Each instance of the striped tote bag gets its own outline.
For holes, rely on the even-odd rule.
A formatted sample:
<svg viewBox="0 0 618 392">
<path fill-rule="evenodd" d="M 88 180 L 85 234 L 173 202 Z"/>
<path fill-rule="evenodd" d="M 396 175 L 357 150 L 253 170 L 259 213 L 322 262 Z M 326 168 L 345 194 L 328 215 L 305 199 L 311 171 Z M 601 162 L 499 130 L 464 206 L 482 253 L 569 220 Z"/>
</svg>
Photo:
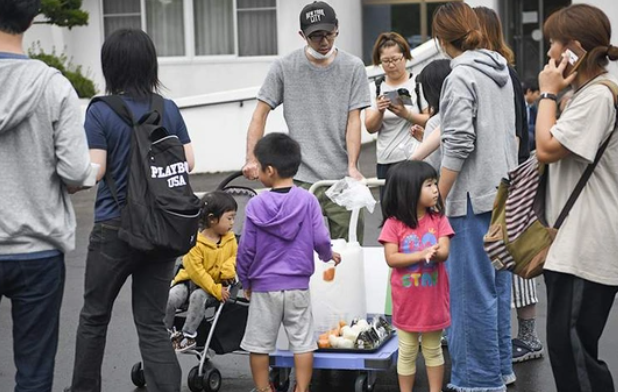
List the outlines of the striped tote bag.
<svg viewBox="0 0 618 392">
<path fill-rule="evenodd" d="M 547 167 L 539 163 L 534 152 L 529 159 L 509 173 L 509 179 L 503 179 L 499 186 L 493 209 L 489 230 L 484 237 L 484 248 L 496 270 L 509 270 L 516 274 L 528 279 L 542 274 L 544 261 L 558 229 L 547 226 L 544 217 L 544 204 Z"/>
<path fill-rule="evenodd" d="M 553 226 L 549 226 L 545 220 L 545 205 L 546 185 L 549 167 L 538 162 L 534 152 L 529 159 L 510 172 L 508 179 L 503 179 L 498 188 L 488 232 L 484 237 L 484 248 L 496 270 L 509 270 L 524 278 L 529 279 L 541 274 L 550 247 L 560 227 L 568 215 L 607 147 L 618 125 L 618 86 L 610 80 L 600 80 L 589 85 L 601 84 L 609 88 L 614 96 L 614 105 L 616 109 L 616 118 L 613 130 L 598 150 L 594 162 L 588 165 Z"/>
</svg>

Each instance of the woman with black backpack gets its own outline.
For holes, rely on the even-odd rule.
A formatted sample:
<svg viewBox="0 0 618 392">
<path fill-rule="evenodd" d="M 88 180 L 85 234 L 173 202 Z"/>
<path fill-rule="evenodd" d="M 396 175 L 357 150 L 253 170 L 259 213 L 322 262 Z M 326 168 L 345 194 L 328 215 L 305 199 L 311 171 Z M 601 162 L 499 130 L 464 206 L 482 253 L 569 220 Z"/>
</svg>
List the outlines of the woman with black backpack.
<svg viewBox="0 0 618 392">
<path fill-rule="evenodd" d="M 152 105 L 161 105 L 154 115 L 162 117 L 156 132 L 166 132 L 182 144 L 179 155 L 182 162 L 160 170 L 153 170 L 152 176 L 175 178 L 169 186 L 178 187 L 188 181 L 188 173 L 193 167 L 193 153 L 187 129 L 178 108 L 174 103 L 155 94 L 159 86 L 156 49 L 149 36 L 141 30 L 123 29 L 115 32 L 108 37 L 102 47 L 101 58 L 107 93 L 120 98 L 121 116 L 104 100 L 95 100 L 87 109 L 85 125 L 92 162 L 100 164 L 95 211 L 94 227 L 91 234 L 86 262 L 84 304 L 80 314 L 73 375 L 70 392 L 98 392 L 102 389 L 101 368 L 105 347 L 107 329 L 115 299 L 128 277 L 132 277 L 132 297 L 133 315 L 139 337 L 139 345 L 143 363 L 145 379 L 150 392 L 179 392 L 181 383 L 181 370 L 163 321 L 176 257 L 145 250 L 141 247 L 120 238 L 126 227 L 125 211 L 127 206 L 129 177 L 134 178 L 131 151 L 135 143 L 131 138 L 137 128 L 132 128 L 125 117 L 133 117 L 133 124 L 146 113 L 152 116 Z"/>
</svg>

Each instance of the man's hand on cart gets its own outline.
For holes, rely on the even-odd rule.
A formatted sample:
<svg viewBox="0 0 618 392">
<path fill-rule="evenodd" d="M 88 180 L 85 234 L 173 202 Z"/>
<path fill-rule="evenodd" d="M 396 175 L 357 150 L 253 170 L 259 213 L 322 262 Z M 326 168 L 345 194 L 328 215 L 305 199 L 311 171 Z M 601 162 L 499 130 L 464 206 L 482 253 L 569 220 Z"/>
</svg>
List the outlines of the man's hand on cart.
<svg viewBox="0 0 618 392">
<path fill-rule="evenodd" d="M 349 167 L 348 169 L 348 173 L 349 177 L 353 178 L 359 181 L 361 181 L 365 178 L 364 177 L 359 170 L 355 167 Z"/>
<path fill-rule="evenodd" d="M 248 160 L 245 164 L 242 169 L 242 172 L 245 177 L 250 180 L 257 180 L 259 177 L 259 166 L 256 160 Z"/>
<path fill-rule="evenodd" d="M 221 302 L 223 302 L 227 301 L 230 297 L 230 292 L 228 287 L 222 286 L 221 289 Z"/>
<path fill-rule="evenodd" d="M 247 289 L 244 289 L 244 294 L 246 299 L 249 300 L 250 300 L 252 292 L 253 291 L 249 288 L 245 288 Z"/>
<path fill-rule="evenodd" d="M 335 266 L 339 265 L 341 262 L 341 255 L 337 252 L 332 252 L 332 259 L 335 263 Z"/>
</svg>

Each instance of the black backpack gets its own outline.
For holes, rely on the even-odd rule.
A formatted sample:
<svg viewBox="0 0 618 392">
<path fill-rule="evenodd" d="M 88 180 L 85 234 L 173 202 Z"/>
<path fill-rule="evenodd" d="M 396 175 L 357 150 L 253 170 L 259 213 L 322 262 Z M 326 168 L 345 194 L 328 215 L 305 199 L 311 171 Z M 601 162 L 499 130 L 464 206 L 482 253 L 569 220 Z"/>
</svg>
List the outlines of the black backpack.
<svg viewBox="0 0 618 392">
<path fill-rule="evenodd" d="M 121 224 L 118 237 L 134 248 L 146 252 L 153 252 L 157 258 L 181 256 L 189 251 L 196 243 L 200 210 L 200 201 L 194 194 L 189 182 L 189 172 L 183 146 L 176 135 L 170 134 L 163 126 L 163 111 L 164 99 L 159 95 L 153 94 L 150 110 L 136 124 L 132 113 L 120 96 L 114 95 L 94 98 L 90 104 L 100 101 L 105 103 L 126 123 L 133 129 L 128 166 L 126 205 L 121 208 Z M 105 180 L 116 202 L 120 206 L 116 186 L 109 165 L 106 171 Z"/>
</svg>

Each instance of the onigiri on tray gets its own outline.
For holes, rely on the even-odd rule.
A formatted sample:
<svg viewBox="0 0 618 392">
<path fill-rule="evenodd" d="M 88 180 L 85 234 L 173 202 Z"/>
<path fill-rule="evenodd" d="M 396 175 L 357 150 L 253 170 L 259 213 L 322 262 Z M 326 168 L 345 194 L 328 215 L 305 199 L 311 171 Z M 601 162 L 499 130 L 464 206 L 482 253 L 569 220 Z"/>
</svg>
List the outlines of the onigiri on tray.
<svg viewBox="0 0 618 392">
<path fill-rule="evenodd" d="M 377 316 L 370 322 L 364 319 L 355 319 L 351 321 L 349 325 L 344 321 L 340 321 L 338 326 L 319 335 L 318 342 L 318 351 L 339 352 L 372 352 L 378 349 L 394 335 L 394 329 L 383 317 Z"/>
</svg>

